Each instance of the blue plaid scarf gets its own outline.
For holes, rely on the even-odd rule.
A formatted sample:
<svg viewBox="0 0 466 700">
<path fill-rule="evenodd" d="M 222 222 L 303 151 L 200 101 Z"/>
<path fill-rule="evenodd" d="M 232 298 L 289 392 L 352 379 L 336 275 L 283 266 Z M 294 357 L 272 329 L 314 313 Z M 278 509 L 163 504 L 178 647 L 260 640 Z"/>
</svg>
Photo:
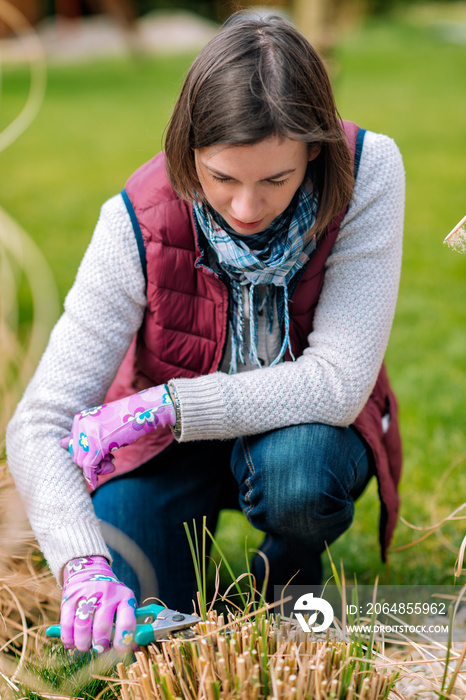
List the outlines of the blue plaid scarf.
<svg viewBox="0 0 466 700">
<path fill-rule="evenodd" d="M 230 373 L 236 373 L 238 360 L 244 364 L 244 308 L 242 287 L 248 285 L 250 326 L 249 357 L 252 364 L 262 366 L 257 354 L 258 312 L 266 307 L 270 333 L 273 328 L 273 313 L 274 301 L 280 291 L 282 296 L 284 336 L 280 350 L 270 367 L 280 362 L 288 348 L 293 359 L 289 335 L 288 284 L 293 277 L 308 261 L 316 247 L 315 236 L 309 240 L 308 233 L 314 223 L 318 206 L 318 197 L 314 190 L 310 179 L 306 179 L 287 210 L 277 217 L 265 231 L 251 236 L 236 234 L 216 212 L 211 212 L 208 206 L 197 202 L 193 203 L 193 212 L 197 223 L 217 255 L 219 262 L 230 278 L 233 307 L 230 320 L 231 348 Z M 269 285 L 267 293 L 259 305 L 256 285 Z"/>
</svg>

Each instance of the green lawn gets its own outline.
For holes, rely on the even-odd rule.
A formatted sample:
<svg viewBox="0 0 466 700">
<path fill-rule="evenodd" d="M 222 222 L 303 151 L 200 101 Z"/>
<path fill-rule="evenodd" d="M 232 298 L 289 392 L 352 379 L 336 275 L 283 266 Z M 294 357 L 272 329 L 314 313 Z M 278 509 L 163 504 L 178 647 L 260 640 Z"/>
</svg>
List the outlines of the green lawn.
<svg viewBox="0 0 466 700">
<path fill-rule="evenodd" d="M 367 128 L 392 135 L 403 153 L 407 177 L 407 197 L 404 262 L 399 302 L 386 361 L 400 401 L 405 460 L 402 490 L 402 517 L 423 528 L 448 515 L 466 500 L 466 471 L 462 462 L 442 485 L 441 477 L 455 459 L 466 453 L 465 409 L 466 381 L 466 258 L 442 246 L 443 237 L 466 212 L 466 47 L 445 44 L 426 29 L 386 20 L 374 22 L 343 42 L 337 53 L 334 84 L 341 114 Z M 178 58 L 125 60 L 49 68 L 47 98 L 35 122 L 20 139 L 0 155 L 2 180 L 0 204 L 27 230 L 40 247 L 53 270 L 62 299 L 71 284 L 104 200 L 120 190 L 133 170 L 160 149 L 163 130 L 192 55 Z M 437 534 L 411 549 L 391 554 L 389 568 L 380 565 L 377 540 L 378 502 L 374 484 L 357 505 L 354 527 L 331 549 L 336 562 L 343 558 L 347 575 L 355 573 L 361 582 L 371 583 L 377 573 L 386 583 L 451 583 L 456 555 L 465 531 L 464 520 L 443 526 L 440 539 Z M 251 546 L 260 541 L 237 514 L 226 513 L 221 520 L 220 541 L 239 573 L 244 569 L 244 533 L 248 532 Z M 27 87 L 27 78 L 21 70 L 8 70 L 3 77 L 0 127 L 19 108 Z M 393 546 L 400 546 L 414 540 L 418 534 L 399 523 Z M 24 319 L 29 314 L 25 296 Z"/>
<path fill-rule="evenodd" d="M 347 41 L 338 53 L 340 68 L 336 88 L 340 110 L 364 126 L 391 135 L 397 142 L 403 154 L 407 180 L 404 259 L 398 306 L 387 356 L 387 363 L 400 404 L 405 457 L 405 467 L 402 485 L 402 516 L 416 526 L 427 526 L 447 515 L 466 500 L 466 471 L 463 462 L 442 485 L 439 480 L 453 461 L 466 452 L 466 259 L 442 246 L 443 237 L 466 212 L 466 130 L 464 126 L 465 103 L 466 47 L 446 45 L 429 32 L 385 20 L 367 27 L 365 31 Z M 391 570 L 381 574 L 388 580 L 402 583 L 451 581 L 455 557 L 465 531 L 464 521 L 443 527 L 441 531 L 448 541 L 441 541 L 435 535 L 422 544 L 391 557 Z M 370 498 L 364 498 L 358 507 L 356 527 L 334 547 L 334 556 L 342 556 L 361 577 L 371 577 L 376 567 L 375 558 L 366 554 L 374 549 L 370 523 L 375 517 L 377 505 L 373 488 Z M 413 532 L 400 523 L 393 546 L 399 546 L 415 539 Z"/>
</svg>

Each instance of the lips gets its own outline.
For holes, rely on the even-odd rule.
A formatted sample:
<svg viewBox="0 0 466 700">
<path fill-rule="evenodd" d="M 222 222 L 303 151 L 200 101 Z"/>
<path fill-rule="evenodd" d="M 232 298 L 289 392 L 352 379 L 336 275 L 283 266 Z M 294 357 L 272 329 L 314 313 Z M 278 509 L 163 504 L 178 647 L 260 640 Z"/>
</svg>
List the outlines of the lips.
<svg viewBox="0 0 466 700">
<path fill-rule="evenodd" d="M 252 222 L 245 222 L 235 219 L 237 218 L 231 217 L 233 222 L 236 227 L 246 229 L 254 229 L 261 225 L 264 219 L 263 218 L 259 220 Z"/>
</svg>

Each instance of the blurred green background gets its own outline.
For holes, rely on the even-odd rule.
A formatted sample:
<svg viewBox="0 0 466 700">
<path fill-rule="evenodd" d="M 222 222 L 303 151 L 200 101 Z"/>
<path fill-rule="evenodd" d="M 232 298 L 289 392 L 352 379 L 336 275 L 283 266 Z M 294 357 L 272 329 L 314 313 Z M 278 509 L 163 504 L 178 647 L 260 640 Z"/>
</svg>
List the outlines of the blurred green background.
<svg viewBox="0 0 466 700">
<path fill-rule="evenodd" d="M 466 9 L 464 3 L 383 3 L 373 0 L 366 15 L 348 23 L 325 48 L 341 115 L 369 129 L 393 136 L 403 154 L 407 180 L 404 258 L 398 307 L 387 354 L 387 364 L 400 404 L 405 463 L 401 492 L 403 518 L 420 529 L 444 519 L 466 501 L 466 407 L 466 258 L 442 245 L 443 238 L 466 213 Z M 164 129 L 186 71 L 195 53 L 158 56 L 137 55 L 69 64 L 50 63 L 45 101 L 33 125 L 11 146 L 0 154 L 1 174 L 0 205 L 21 224 L 39 246 L 55 275 L 61 300 L 70 287 L 104 201 L 122 188 L 128 176 L 161 148 Z M 456 557 L 466 529 L 461 518 L 446 524 L 418 545 L 391 554 L 388 567 L 380 564 L 377 530 L 380 510 L 374 483 L 357 505 L 354 526 L 331 549 L 335 562 L 343 560 L 347 576 L 355 574 L 360 582 L 371 583 L 378 574 L 385 583 L 452 583 Z M 251 546 L 257 546 L 261 535 L 249 528 L 239 514 L 227 512 L 222 516 L 218 538 L 236 572 L 244 571 L 244 534 Z M 22 107 L 29 85 L 29 74 L 22 65 L 3 66 L 0 118 L 1 130 Z M 423 534 L 400 521 L 392 547 L 396 548 L 411 543 Z M 27 329 L 33 305 L 26 285 L 20 286 L 20 329 Z"/>
</svg>

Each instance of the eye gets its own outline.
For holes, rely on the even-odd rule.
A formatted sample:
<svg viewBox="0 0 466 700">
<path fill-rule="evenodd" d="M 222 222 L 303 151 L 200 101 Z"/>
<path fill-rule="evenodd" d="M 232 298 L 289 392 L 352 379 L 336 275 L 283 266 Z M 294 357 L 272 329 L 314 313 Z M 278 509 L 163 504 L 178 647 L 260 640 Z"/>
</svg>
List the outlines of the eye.
<svg viewBox="0 0 466 700">
<path fill-rule="evenodd" d="M 269 182 L 274 185 L 277 186 L 283 186 L 288 180 L 288 178 L 284 178 L 286 179 L 278 180 L 270 180 Z"/>
<path fill-rule="evenodd" d="M 228 182 L 232 179 L 230 178 L 224 177 L 220 177 L 213 174 L 211 174 L 211 176 L 214 181 L 221 182 Z"/>
</svg>

